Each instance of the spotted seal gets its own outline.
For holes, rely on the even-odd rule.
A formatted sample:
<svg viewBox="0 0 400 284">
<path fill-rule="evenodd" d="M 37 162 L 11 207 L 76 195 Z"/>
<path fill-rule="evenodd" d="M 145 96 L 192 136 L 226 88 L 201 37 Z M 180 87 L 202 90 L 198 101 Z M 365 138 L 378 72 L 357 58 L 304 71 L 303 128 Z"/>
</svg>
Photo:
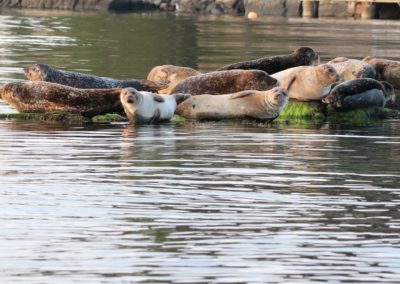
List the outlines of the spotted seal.
<svg viewBox="0 0 400 284">
<path fill-rule="evenodd" d="M 190 96 L 191 95 L 185 94 L 162 95 L 144 91 L 138 91 L 133 88 L 126 88 L 121 91 L 120 98 L 122 105 L 127 116 L 130 121 L 137 124 L 152 124 L 170 120 L 174 114 L 177 104 Z"/>
<path fill-rule="evenodd" d="M 330 64 L 323 64 L 316 66 L 300 66 L 291 68 L 271 75 L 272 77 L 277 79 L 281 86 L 287 89 L 289 94 L 289 98 L 292 99 L 302 101 L 308 101 L 319 100 L 328 95 L 332 84 L 338 80 L 338 75 L 335 69 Z"/>
<path fill-rule="evenodd" d="M 160 65 L 162 66 L 157 66 L 152 69 L 148 74 L 147 79 L 153 81 L 169 81 L 169 86 L 164 89 L 159 91 L 160 94 L 170 94 L 173 89 L 178 83 L 187 78 L 192 76 L 201 75 L 202 73 L 194 69 L 188 67 L 184 67 L 171 65 Z"/>
<path fill-rule="evenodd" d="M 263 121 L 272 120 L 278 116 L 288 101 L 288 95 L 286 90 L 280 87 L 276 87 L 266 91 L 260 91 L 248 90 L 235 93 L 215 96 L 207 94 L 194 96 L 191 97 L 179 104 L 176 110 L 176 113 L 186 118 L 205 120 L 216 120 L 236 118 L 251 118 Z"/>
<path fill-rule="evenodd" d="M 20 81 L 18 82 L 11 82 L 4 85 L 1 89 L 0 94 L 2 100 L 20 112 L 33 113 L 58 112 L 59 111 L 79 113 L 87 117 L 91 117 L 97 115 L 109 113 L 123 113 L 123 109 L 119 99 L 120 94 L 122 89 L 118 88 L 106 89 L 80 89 L 53 83 L 41 81 Z"/>
<path fill-rule="evenodd" d="M 239 62 L 225 66 L 219 69 L 219 71 L 226 70 L 239 69 L 246 70 L 255 69 L 264 71 L 269 74 L 273 74 L 293 67 L 300 66 L 304 66 L 315 65 L 319 64 L 319 57 L 318 53 L 309 47 L 299 47 L 292 53 L 288 55 L 284 55 L 265 57 L 248 61 Z"/>
<path fill-rule="evenodd" d="M 234 93 L 245 90 L 267 90 L 273 87 L 277 84 L 277 80 L 268 75 L 266 72 L 259 70 L 228 70 L 224 71 L 216 71 L 200 75 L 189 77 L 177 84 L 171 93 L 188 93 L 192 95 L 209 94 L 217 95 Z"/>
<path fill-rule="evenodd" d="M 389 82 L 382 82 L 369 78 L 359 78 L 340 83 L 335 86 L 330 92 L 328 96 L 323 99 L 324 103 L 328 104 L 336 109 L 343 110 L 349 110 L 374 106 L 381 107 L 385 107 L 386 103 L 392 101 L 394 98 L 394 88 Z"/>
<path fill-rule="evenodd" d="M 377 75 L 374 67 L 371 65 L 360 60 L 355 59 L 351 59 L 344 57 L 338 57 L 328 62 L 328 64 L 332 65 L 336 70 L 339 75 L 339 81 L 342 82 L 349 80 L 352 80 L 358 78 L 371 78 L 376 79 Z"/>
<path fill-rule="evenodd" d="M 27 78 L 32 81 L 43 81 L 56 83 L 76 88 L 87 89 L 125 88 L 132 87 L 140 90 L 156 92 L 167 87 L 168 87 L 168 82 L 155 82 L 148 80 L 117 80 L 83 73 L 60 70 L 45 64 L 34 64 L 25 68 L 24 69 L 24 73 Z"/>
</svg>

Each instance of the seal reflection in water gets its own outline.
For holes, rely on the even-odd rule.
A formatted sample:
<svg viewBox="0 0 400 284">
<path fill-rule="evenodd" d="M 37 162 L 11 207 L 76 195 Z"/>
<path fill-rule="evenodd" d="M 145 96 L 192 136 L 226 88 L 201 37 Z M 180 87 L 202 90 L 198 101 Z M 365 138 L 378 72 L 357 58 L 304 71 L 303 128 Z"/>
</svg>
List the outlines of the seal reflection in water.
<svg viewBox="0 0 400 284">
<path fill-rule="evenodd" d="M 168 82 L 155 82 L 148 80 L 118 80 L 87 74 L 77 72 L 65 71 L 57 69 L 45 64 L 35 64 L 28 67 L 24 68 L 24 73 L 27 78 L 32 81 L 43 81 L 56 83 L 76 88 L 87 89 L 96 89 L 119 88 L 123 88 L 132 87 L 140 90 L 156 92 L 161 89 L 168 87 Z"/>
<path fill-rule="evenodd" d="M 255 69 L 264 71 L 270 74 L 276 73 L 286 69 L 298 66 L 304 66 L 315 65 L 319 64 L 319 54 L 309 47 L 300 47 L 292 53 L 288 55 L 275 56 L 265 57 L 253 60 L 240 62 L 225 66 L 219 69 L 219 71 L 224 70 L 228 70 L 237 69 L 246 70 Z"/>
<path fill-rule="evenodd" d="M 338 57 L 328 62 L 328 64 L 332 65 L 336 70 L 339 76 L 339 81 L 342 82 L 359 78 L 369 78 L 376 79 L 377 77 L 376 71 L 373 66 L 360 60 L 354 59 L 349 59 L 345 57 Z"/>
<path fill-rule="evenodd" d="M 277 87 L 267 91 L 257 91 L 251 90 L 230 94 L 220 95 L 216 96 L 207 94 L 203 95 L 193 96 L 179 104 L 176 110 L 176 113 L 186 118 L 205 120 L 217 120 L 226 119 L 247 118 L 251 118 L 263 121 L 267 121 L 272 120 L 278 116 L 288 101 L 288 95 L 285 89 Z"/>
<path fill-rule="evenodd" d="M 126 88 L 121 91 L 120 99 L 125 112 L 130 122 L 141 124 L 152 124 L 170 120 L 174 114 L 177 105 L 178 104 L 191 95 L 185 94 L 161 95 L 143 91 L 140 92 L 133 88 Z"/>
<path fill-rule="evenodd" d="M 215 95 L 236 93 L 237 92 L 245 90 L 268 90 L 277 85 L 277 80 L 268 75 L 266 72 L 259 70 L 228 70 L 226 71 L 217 71 L 195 76 L 190 77 L 182 81 L 173 89 L 172 93 L 188 93 L 192 95 L 211 94 Z"/>
<path fill-rule="evenodd" d="M 393 86 L 389 83 L 385 82 L 380 82 L 370 78 L 360 78 L 341 83 L 333 88 L 327 97 L 323 99 L 323 102 L 328 104 L 338 110 L 350 110 L 369 107 L 385 107 L 386 103 L 392 101 L 395 95 Z"/>
<path fill-rule="evenodd" d="M 169 81 L 169 85 L 168 88 L 159 91 L 159 93 L 166 94 L 170 94 L 174 87 L 180 82 L 187 78 L 192 76 L 201 75 L 202 73 L 198 71 L 188 67 L 184 67 L 171 65 L 160 65 L 162 66 L 157 66 L 152 69 L 149 73 L 147 77 L 148 80 L 157 81 Z"/>
<path fill-rule="evenodd" d="M 332 84 L 336 82 L 339 78 L 335 69 L 330 64 L 323 64 L 316 66 L 303 66 L 295 67 L 270 75 L 277 79 L 281 86 L 287 89 L 289 94 L 289 98 L 301 101 L 308 101 L 319 100 L 328 95 Z"/>
</svg>

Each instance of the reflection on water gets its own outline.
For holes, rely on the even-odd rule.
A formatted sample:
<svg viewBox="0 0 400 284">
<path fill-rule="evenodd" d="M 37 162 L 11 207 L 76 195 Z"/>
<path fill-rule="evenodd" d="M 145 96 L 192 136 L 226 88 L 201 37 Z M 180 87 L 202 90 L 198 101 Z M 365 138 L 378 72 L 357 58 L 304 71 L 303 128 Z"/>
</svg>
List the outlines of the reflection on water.
<svg viewBox="0 0 400 284">
<path fill-rule="evenodd" d="M 237 124 L 207 123 L 132 127 L 126 124 L 75 127 L 29 122 L 0 121 L 0 219 L 1 223 L 0 282 L 11 283 L 260 283 L 302 283 L 319 282 L 342 283 L 397 283 L 400 279 L 400 173 L 400 123 L 395 121 L 364 127 L 325 125 L 318 129 L 265 128 Z M 300 19 L 273 18 L 256 21 L 230 17 L 196 18 L 159 14 L 56 15 L 0 15 L 0 81 L 23 80 L 22 67 L 33 62 L 44 62 L 73 70 L 80 70 L 117 78 L 144 78 L 153 65 L 169 63 L 188 66 L 208 71 L 231 62 L 267 55 L 288 53 L 300 45 L 310 45 L 320 52 L 325 61 L 340 55 L 360 58 L 368 54 L 400 59 L 398 22 L 373 21 L 357 22 L 339 20 L 307 21 Z M 10 112 L 9 108 L 0 103 L 0 112 Z"/>
</svg>

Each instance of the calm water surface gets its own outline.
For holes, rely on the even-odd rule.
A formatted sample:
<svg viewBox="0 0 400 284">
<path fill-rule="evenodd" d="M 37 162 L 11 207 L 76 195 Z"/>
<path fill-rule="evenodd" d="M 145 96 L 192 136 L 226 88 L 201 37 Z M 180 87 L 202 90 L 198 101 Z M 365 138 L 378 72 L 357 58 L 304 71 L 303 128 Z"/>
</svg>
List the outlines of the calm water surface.
<svg viewBox="0 0 400 284">
<path fill-rule="evenodd" d="M 391 121 L 365 127 L 325 125 L 318 128 L 262 127 L 223 123 L 173 124 L 133 127 L 124 123 L 78 127 L 29 122 L 0 121 L 0 220 L 0 283 L 323 283 L 400 283 L 400 121 Z M 330 20 L 322 21 L 276 18 L 250 22 L 242 18 L 197 18 L 155 14 L 98 15 L 38 14 L 34 15 L 0 14 L 0 79 L 2 83 L 23 79 L 22 67 L 34 62 L 43 62 L 64 68 L 119 78 L 144 78 L 153 66 L 161 64 L 187 65 L 206 72 L 228 63 L 268 55 L 288 53 L 300 45 L 311 45 L 321 54 L 323 62 L 338 56 L 361 58 L 370 54 L 400 60 L 400 22 Z M 10 108 L 1 103 L 0 112 L 11 112 Z"/>
</svg>

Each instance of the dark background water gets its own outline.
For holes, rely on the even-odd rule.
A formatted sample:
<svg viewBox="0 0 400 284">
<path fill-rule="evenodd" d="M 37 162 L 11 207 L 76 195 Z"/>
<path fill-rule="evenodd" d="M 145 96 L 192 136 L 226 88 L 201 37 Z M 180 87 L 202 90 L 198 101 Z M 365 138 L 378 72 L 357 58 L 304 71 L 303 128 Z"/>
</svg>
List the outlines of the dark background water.
<svg viewBox="0 0 400 284">
<path fill-rule="evenodd" d="M 77 127 L 30 122 L 0 121 L 0 220 L 0 283 L 322 283 L 396 283 L 400 281 L 400 121 L 389 121 L 367 126 L 337 125 L 325 124 L 318 128 L 262 127 L 231 123 L 192 123 L 134 127 L 125 123 Z M 43 62 L 63 68 L 119 78 L 145 78 L 152 67 L 161 64 L 185 65 L 208 72 L 227 63 L 268 55 L 289 53 L 300 45 L 313 46 L 325 62 L 339 55 L 358 59 L 370 54 L 399 60 L 400 23 L 385 21 L 313 20 L 271 18 L 254 21 L 230 17 L 185 17 L 166 14 L 34 14 L 0 14 L 0 82 L 23 79 L 22 68 L 30 63 Z M 0 112 L 9 112 L 10 108 L 0 104 Z"/>
</svg>

